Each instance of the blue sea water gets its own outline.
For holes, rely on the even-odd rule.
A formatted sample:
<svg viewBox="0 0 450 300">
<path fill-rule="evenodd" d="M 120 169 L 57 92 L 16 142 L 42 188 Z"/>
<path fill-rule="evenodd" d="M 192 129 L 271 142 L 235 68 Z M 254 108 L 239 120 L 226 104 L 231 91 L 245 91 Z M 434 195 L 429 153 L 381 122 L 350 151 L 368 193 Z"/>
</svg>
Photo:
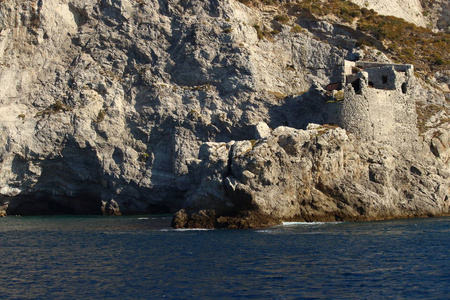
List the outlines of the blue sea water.
<svg viewBox="0 0 450 300">
<path fill-rule="evenodd" d="M 296 223 L 259 230 L 171 230 L 169 216 L 128 216 L 124 217 L 14 217 L 0 218 L 0 298 L 5 299 L 261 299 L 450 299 L 450 218 L 415 219 L 361 223 Z"/>
</svg>

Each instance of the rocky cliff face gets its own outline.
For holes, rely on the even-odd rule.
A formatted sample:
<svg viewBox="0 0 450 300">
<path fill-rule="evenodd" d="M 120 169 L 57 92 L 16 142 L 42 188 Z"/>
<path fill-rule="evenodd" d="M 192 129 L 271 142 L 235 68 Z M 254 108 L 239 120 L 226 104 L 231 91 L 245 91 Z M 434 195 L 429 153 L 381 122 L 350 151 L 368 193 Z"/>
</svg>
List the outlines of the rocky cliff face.
<svg viewBox="0 0 450 300">
<path fill-rule="evenodd" d="M 418 26 L 426 27 L 430 27 L 437 31 L 449 32 L 449 24 L 450 20 L 449 16 L 450 6 L 450 2 L 443 0 L 437 0 L 433 1 L 427 0 L 370 0 L 372 1 L 364 0 L 350 0 L 354 3 L 359 5 L 359 6 L 374 10 L 383 15 L 394 16 L 405 20 Z"/>
<path fill-rule="evenodd" d="M 355 43 L 344 30 L 326 22 L 315 21 L 312 32 L 273 20 L 276 8 L 253 9 L 233 0 L 210 1 L 58 0 L 18 1 L 0 1 L 0 129 L 0 204 L 6 214 L 81 213 L 150 213 L 173 212 L 183 207 L 191 213 L 199 209 L 214 209 L 217 218 L 231 211 L 219 207 L 237 207 L 243 211 L 257 211 L 265 216 L 280 203 L 294 202 L 293 207 L 302 213 L 280 207 L 271 215 L 279 220 L 282 216 L 312 220 L 344 215 L 321 209 L 319 204 L 310 205 L 312 194 L 304 199 L 299 176 L 308 176 L 308 171 L 294 173 L 300 162 L 291 162 L 291 155 L 312 165 L 304 170 L 315 168 L 323 151 L 317 139 L 311 138 L 305 147 L 314 152 L 309 158 L 302 158 L 301 145 L 307 143 L 285 134 L 286 147 L 300 147 L 278 158 L 276 149 L 258 155 L 273 161 L 274 171 L 292 170 L 285 179 L 274 173 L 244 179 L 252 170 L 241 146 L 269 136 L 269 140 L 259 143 L 281 147 L 279 133 L 270 131 L 282 125 L 304 130 L 309 123 L 338 124 L 340 104 L 320 87 L 340 81 L 343 58 L 361 57 L 364 53 L 355 50 Z M 404 172 L 397 176 L 395 165 L 386 166 L 396 182 L 385 188 L 385 207 L 373 204 L 380 210 L 396 207 L 408 199 L 406 187 L 394 192 L 400 184 L 413 185 L 414 179 L 432 182 L 412 199 L 437 202 L 430 211 L 395 210 L 386 217 L 447 213 L 448 177 L 445 164 L 448 159 L 448 114 L 441 109 L 425 113 L 426 120 L 433 116 L 434 123 L 423 122 L 424 136 L 433 151 L 426 149 L 416 160 L 391 152 Z M 366 173 L 376 151 L 347 134 L 335 129 L 343 145 L 339 156 L 364 156 L 360 170 L 352 171 L 347 167 L 334 183 L 330 174 L 321 191 L 328 202 L 343 196 L 336 190 L 340 185 L 348 193 L 362 193 L 365 185 L 354 187 L 349 172 Z M 418 89 L 416 102 L 442 107 L 447 103 L 443 95 L 432 89 Z M 371 219 L 369 208 L 361 204 L 363 214 L 353 215 L 350 219 Z M 322 175 L 304 179 L 306 189 L 317 185 Z M 264 195 L 267 206 L 254 202 Z M 215 195 L 209 203 L 209 193 L 201 192 L 203 187 Z M 297 135 L 312 136 L 310 132 L 295 131 Z M 370 176 L 361 182 L 375 185 Z M 428 165 L 418 165 L 416 161 L 433 161 Z M 384 58 L 369 51 L 365 56 Z M 210 156 L 218 150 L 217 159 Z M 317 209 L 306 214 L 313 205 Z M 334 168 L 342 163 L 336 160 Z"/>
<path fill-rule="evenodd" d="M 362 7 L 365 7 L 369 9 L 373 9 L 379 13 L 383 15 L 389 15 L 397 17 L 404 19 L 409 22 L 415 24 L 419 26 L 426 26 L 427 22 L 426 18 L 423 13 L 423 9 L 420 0 L 396 0 L 392 1 L 384 0 L 374 0 L 370 1 L 366 0 L 350 0 Z"/>
<path fill-rule="evenodd" d="M 306 221 L 375 220 L 405 217 L 433 216 L 448 214 L 450 207 L 449 174 L 432 158 L 421 161 L 416 160 L 423 150 L 415 148 L 415 155 L 400 153 L 391 147 L 377 142 L 361 143 L 342 129 L 311 124 L 307 130 L 298 130 L 288 127 L 278 127 L 267 137 L 256 142 L 242 141 L 231 143 L 209 143 L 204 146 L 198 166 L 202 173 L 198 187 L 189 194 L 185 205 L 186 209 L 177 213 L 174 219 L 174 227 L 219 227 L 244 228 L 278 224 L 287 220 Z"/>
</svg>

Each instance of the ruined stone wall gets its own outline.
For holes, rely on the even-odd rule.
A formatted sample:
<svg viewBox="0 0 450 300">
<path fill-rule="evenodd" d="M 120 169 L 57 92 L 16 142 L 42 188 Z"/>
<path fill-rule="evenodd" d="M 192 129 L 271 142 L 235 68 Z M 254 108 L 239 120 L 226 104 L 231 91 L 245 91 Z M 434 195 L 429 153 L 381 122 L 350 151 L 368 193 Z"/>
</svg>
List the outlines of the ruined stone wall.
<svg viewBox="0 0 450 300">
<path fill-rule="evenodd" d="M 343 75 L 344 95 L 344 102 L 342 112 L 342 127 L 364 140 L 373 140 L 387 143 L 399 148 L 409 148 L 411 144 L 417 137 L 417 119 L 414 101 L 411 96 L 414 88 L 414 82 L 413 69 L 411 65 L 390 65 L 386 64 L 346 62 Z"/>
</svg>

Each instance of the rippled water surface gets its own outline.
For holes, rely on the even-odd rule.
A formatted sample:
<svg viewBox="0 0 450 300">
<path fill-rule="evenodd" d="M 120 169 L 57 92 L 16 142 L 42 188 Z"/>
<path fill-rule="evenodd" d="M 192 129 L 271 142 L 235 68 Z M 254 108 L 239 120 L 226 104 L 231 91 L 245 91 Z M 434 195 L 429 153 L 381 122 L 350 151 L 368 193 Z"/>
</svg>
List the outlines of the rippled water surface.
<svg viewBox="0 0 450 300">
<path fill-rule="evenodd" d="M 0 298 L 6 299 L 213 299 L 420 299 L 450 299 L 450 218 L 417 219 L 362 223 L 297 223 L 261 230 L 170 230 L 170 217 L 134 216 L 128 217 L 16 217 L 0 218 Z"/>
</svg>

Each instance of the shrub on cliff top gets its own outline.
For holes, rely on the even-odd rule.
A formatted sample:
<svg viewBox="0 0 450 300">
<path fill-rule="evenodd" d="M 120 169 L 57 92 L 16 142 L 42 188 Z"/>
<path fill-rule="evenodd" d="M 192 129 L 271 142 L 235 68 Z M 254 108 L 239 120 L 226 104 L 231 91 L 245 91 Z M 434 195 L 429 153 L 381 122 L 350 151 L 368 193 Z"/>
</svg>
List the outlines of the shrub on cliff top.
<svg viewBox="0 0 450 300">
<path fill-rule="evenodd" d="M 324 18 L 328 15 L 332 15 L 336 16 L 344 23 L 357 24 L 357 29 L 369 36 L 373 36 L 383 42 L 388 51 L 397 62 L 414 64 L 416 69 L 428 72 L 446 68 L 450 63 L 449 44 L 450 38 L 450 34 L 444 33 L 433 33 L 429 28 L 419 27 L 407 22 L 402 19 L 391 16 L 382 16 L 377 14 L 374 10 L 360 7 L 352 2 L 345 0 L 294 0 L 286 2 L 283 6 L 283 10 L 286 10 L 291 15 L 308 18 L 312 15 L 318 18 Z M 276 1 L 240 0 L 240 2 L 253 6 L 268 4 L 273 5 L 279 3 Z M 279 22 L 290 19 L 287 16 L 278 15 L 273 18 Z M 370 45 L 366 40 L 360 40 L 357 46 Z M 264 36 L 261 31 L 260 38 Z"/>
</svg>

